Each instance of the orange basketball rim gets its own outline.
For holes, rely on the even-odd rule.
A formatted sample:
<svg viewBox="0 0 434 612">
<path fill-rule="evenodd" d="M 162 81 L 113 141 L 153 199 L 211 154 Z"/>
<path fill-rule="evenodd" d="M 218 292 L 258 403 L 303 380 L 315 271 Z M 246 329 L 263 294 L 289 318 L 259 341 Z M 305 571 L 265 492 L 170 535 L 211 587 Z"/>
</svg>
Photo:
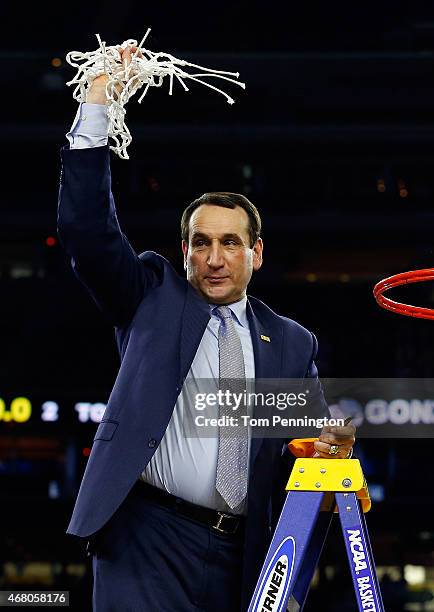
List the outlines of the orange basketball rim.
<svg viewBox="0 0 434 612">
<path fill-rule="evenodd" d="M 373 290 L 374 296 L 378 304 L 382 307 L 396 313 L 417 318 L 431 319 L 434 320 L 434 309 L 427 308 L 400 303 L 392 300 L 384 296 L 384 292 L 392 288 L 411 283 L 415 283 L 434 280 L 434 268 L 415 270 L 402 273 L 391 276 L 382 280 L 376 284 Z"/>
</svg>

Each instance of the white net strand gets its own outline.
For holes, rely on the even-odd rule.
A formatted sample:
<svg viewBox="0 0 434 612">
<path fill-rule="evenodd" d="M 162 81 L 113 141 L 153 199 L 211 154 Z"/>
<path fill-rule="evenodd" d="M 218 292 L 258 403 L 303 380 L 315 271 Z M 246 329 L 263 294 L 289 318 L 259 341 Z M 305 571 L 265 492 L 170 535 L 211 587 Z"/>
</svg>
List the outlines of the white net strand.
<svg viewBox="0 0 434 612">
<path fill-rule="evenodd" d="M 108 136 L 115 143 L 109 147 L 122 159 L 129 159 L 127 148 L 133 139 L 125 122 L 126 112 L 125 105 L 140 89 L 144 88 L 137 102 L 142 102 L 150 87 L 162 87 L 165 77 L 169 77 L 169 95 L 173 95 L 175 81 L 181 84 L 186 93 L 190 90 L 184 81 L 189 79 L 215 91 L 224 96 L 229 104 L 234 104 L 234 99 L 221 89 L 203 79 L 210 77 L 227 81 L 245 89 L 245 84 L 237 80 L 240 73 L 216 70 L 190 63 L 163 52 L 153 52 L 142 47 L 151 31 L 149 27 L 139 44 L 135 39 L 129 39 L 117 46 L 109 46 L 96 34 L 99 45 L 98 50 L 87 52 L 70 51 L 66 57 L 67 62 L 78 70 L 75 76 L 66 86 L 74 85 L 73 98 L 79 102 L 86 102 L 87 93 L 94 79 L 104 74 L 109 77 L 106 84 L 107 110 L 109 126 Z M 128 46 L 138 48 L 132 55 L 130 64 L 122 63 L 121 54 Z M 192 69 L 188 73 L 185 68 Z"/>
</svg>

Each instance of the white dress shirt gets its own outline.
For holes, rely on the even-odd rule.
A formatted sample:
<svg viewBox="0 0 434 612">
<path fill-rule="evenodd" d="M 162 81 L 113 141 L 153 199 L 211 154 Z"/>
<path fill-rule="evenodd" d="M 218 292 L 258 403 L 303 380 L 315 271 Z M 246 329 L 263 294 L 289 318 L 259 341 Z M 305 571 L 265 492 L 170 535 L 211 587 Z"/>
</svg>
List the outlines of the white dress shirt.
<svg viewBox="0 0 434 612">
<path fill-rule="evenodd" d="M 170 421 L 162 441 L 142 474 L 142 478 L 147 482 L 195 504 L 233 513 L 215 489 L 217 468 L 218 448 L 218 429 L 213 437 L 201 437 L 201 426 L 193 427 L 195 415 L 201 414 L 194 409 L 194 392 L 203 390 L 200 384 L 201 379 L 206 381 L 205 388 L 209 392 L 208 380 L 216 380 L 215 392 L 218 388 L 219 366 L 218 331 L 220 323 L 218 316 L 213 313 L 206 328 L 176 404 Z M 246 380 L 253 381 L 255 374 L 253 349 L 246 312 L 247 297 L 229 305 L 236 329 L 240 337 L 244 357 Z M 194 431 L 188 431 L 189 437 L 185 437 L 185 425 L 186 419 Z M 250 456 L 250 447 L 251 439 L 249 435 L 248 456 Z M 244 505 L 239 511 L 243 514 L 246 509 Z M 214 416 L 218 416 L 218 406 L 216 409 Z"/>
</svg>

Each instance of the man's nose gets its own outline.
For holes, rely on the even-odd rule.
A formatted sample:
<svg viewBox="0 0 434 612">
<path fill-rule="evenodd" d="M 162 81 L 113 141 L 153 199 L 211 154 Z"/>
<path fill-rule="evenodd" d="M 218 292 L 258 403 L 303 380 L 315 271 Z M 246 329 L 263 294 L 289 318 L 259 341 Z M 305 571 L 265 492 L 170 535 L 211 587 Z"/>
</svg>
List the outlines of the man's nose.
<svg viewBox="0 0 434 612">
<path fill-rule="evenodd" d="M 220 267 L 224 265 L 224 261 L 221 246 L 219 243 L 213 242 L 211 245 L 208 256 L 207 264 L 211 267 L 216 268 Z"/>
</svg>

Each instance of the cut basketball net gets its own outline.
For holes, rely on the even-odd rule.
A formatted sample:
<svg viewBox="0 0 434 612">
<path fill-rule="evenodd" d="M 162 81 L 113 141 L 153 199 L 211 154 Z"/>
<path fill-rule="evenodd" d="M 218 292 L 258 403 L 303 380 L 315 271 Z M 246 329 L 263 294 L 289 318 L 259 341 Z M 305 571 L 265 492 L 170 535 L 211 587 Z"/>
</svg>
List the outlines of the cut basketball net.
<svg viewBox="0 0 434 612">
<path fill-rule="evenodd" d="M 226 80 L 245 89 L 245 84 L 237 80 L 240 74 L 210 69 L 178 59 L 167 53 L 160 52 L 156 53 L 144 48 L 143 45 L 150 32 L 150 27 L 139 44 L 133 39 L 128 39 L 118 46 L 109 46 L 96 34 L 100 49 L 89 52 L 72 51 L 67 54 L 66 61 L 77 70 L 77 74 L 67 85 L 76 85 L 72 96 L 79 102 L 86 102 L 87 92 L 95 78 L 106 73 L 108 77 L 106 86 L 109 126 L 108 134 L 115 144 L 109 147 L 123 159 L 129 159 L 126 149 L 133 139 L 125 122 L 126 110 L 124 105 L 144 86 L 144 90 L 137 102 L 142 102 L 150 87 L 161 87 L 165 78 L 169 78 L 169 96 L 173 93 L 174 78 L 180 83 L 185 91 L 190 91 L 184 80 L 194 81 L 224 95 L 228 103 L 233 104 L 235 100 L 222 90 L 202 79 L 210 77 Z M 123 63 L 120 55 L 128 46 L 137 48 L 128 66 L 126 59 Z M 185 67 L 199 71 L 186 72 Z"/>
<path fill-rule="evenodd" d="M 398 274 L 384 279 L 375 285 L 373 292 L 377 303 L 382 307 L 396 313 L 417 318 L 421 318 L 434 320 L 434 309 L 427 308 L 409 305 L 397 302 L 385 297 L 382 293 L 392 288 L 410 283 L 414 283 L 434 280 L 434 269 L 427 269 L 415 270 Z"/>
</svg>

